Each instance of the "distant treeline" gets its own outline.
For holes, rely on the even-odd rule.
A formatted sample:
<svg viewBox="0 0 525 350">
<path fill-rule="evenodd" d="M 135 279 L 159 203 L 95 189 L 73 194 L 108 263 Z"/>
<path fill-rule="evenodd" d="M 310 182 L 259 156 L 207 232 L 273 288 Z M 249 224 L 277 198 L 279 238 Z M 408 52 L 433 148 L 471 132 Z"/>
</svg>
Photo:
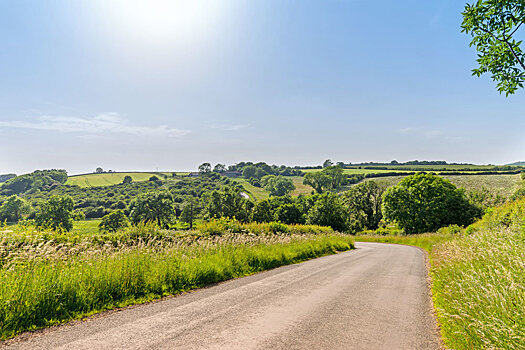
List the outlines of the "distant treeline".
<svg viewBox="0 0 525 350">
<path fill-rule="evenodd" d="M 17 176 L 15 175 L 17 174 L 3 174 L 1 175 L 0 176 L 0 183 L 6 182 L 6 181 L 11 179 Z"/>
</svg>

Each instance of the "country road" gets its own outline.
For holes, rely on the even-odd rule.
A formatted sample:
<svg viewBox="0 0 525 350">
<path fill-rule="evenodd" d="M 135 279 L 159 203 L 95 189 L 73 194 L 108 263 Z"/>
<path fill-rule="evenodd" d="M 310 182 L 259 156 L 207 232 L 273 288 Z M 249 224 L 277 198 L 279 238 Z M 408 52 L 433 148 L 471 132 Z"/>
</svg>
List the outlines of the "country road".
<svg viewBox="0 0 525 350">
<path fill-rule="evenodd" d="M 8 349 L 264 349 L 440 349 L 436 327 L 431 311 L 432 307 L 428 291 L 424 252 L 413 247 L 372 243 L 357 243 L 357 250 L 320 258 L 296 265 L 287 266 L 240 279 L 230 281 L 162 301 L 110 313 L 87 321 L 77 322 L 32 335 L 25 335 L 0 347 Z"/>
</svg>

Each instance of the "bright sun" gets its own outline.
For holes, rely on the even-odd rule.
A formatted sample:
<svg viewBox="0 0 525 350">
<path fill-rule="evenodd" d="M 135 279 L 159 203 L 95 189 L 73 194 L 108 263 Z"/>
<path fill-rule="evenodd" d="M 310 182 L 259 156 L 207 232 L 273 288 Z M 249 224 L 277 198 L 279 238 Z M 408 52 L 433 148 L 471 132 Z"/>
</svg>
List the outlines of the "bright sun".
<svg viewBox="0 0 525 350">
<path fill-rule="evenodd" d="M 94 2 L 97 14 L 108 23 L 109 31 L 127 41 L 132 41 L 136 44 L 142 44 L 168 46 L 178 46 L 188 44 L 200 40 L 209 33 L 224 9 L 223 3 L 215 0 L 116 0 L 109 1 L 104 0 Z"/>
</svg>

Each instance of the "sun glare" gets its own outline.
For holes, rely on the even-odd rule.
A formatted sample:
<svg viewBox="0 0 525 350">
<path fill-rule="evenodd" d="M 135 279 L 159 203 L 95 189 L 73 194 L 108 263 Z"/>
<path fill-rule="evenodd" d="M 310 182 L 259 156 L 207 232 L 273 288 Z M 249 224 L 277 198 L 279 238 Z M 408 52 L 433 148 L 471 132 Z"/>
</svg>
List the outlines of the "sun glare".
<svg viewBox="0 0 525 350">
<path fill-rule="evenodd" d="M 97 1 L 95 7 L 97 14 L 108 23 L 110 33 L 118 35 L 123 40 L 132 42 L 133 45 L 173 46 L 188 45 L 205 39 L 212 30 L 224 9 L 224 3 L 216 1 L 194 0 L 189 1 L 175 0 L 114 0 L 110 1 Z"/>
</svg>

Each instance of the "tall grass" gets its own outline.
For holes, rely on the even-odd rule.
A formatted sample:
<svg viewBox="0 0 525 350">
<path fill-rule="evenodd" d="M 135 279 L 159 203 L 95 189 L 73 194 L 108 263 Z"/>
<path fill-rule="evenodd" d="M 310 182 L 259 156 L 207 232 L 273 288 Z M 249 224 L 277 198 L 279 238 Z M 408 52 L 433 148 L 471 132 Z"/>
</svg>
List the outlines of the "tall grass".
<svg viewBox="0 0 525 350">
<path fill-rule="evenodd" d="M 436 307 L 444 341 L 450 349 L 525 349 L 525 235 L 523 227 L 525 201 L 505 205 L 490 212 L 480 221 L 467 230 L 470 234 L 439 247 L 433 253 L 433 261 L 434 265 L 432 269 L 434 302 Z"/>
<path fill-rule="evenodd" d="M 0 269 L 0 339 L 5 339 L 24 331 L 45 327 L 107 309 L 137 303 L 188 290 L 221 281 L 353 248 L 352 238 L 330 231 L 314 234 L 273 233 L 241 234 L 226 232 L 221 235 L 182 234 L 157 230 L 147 236 L 148 227 L 141 227 L 138 232 L 128 231 L 116 236 L 98 237 L 85 237 L 81 240 L 61 238 L 60 234 L 47 233 L 51 239 L 46 240 L 44 232 L 28 232 L 24 241 L 22 232 L 11 232 L 11 240 L 5 237 L 0 247 L 4 248 L 3 264 Z M 6 254 L 6 248 L 12 251 Z"/>
</svg>

